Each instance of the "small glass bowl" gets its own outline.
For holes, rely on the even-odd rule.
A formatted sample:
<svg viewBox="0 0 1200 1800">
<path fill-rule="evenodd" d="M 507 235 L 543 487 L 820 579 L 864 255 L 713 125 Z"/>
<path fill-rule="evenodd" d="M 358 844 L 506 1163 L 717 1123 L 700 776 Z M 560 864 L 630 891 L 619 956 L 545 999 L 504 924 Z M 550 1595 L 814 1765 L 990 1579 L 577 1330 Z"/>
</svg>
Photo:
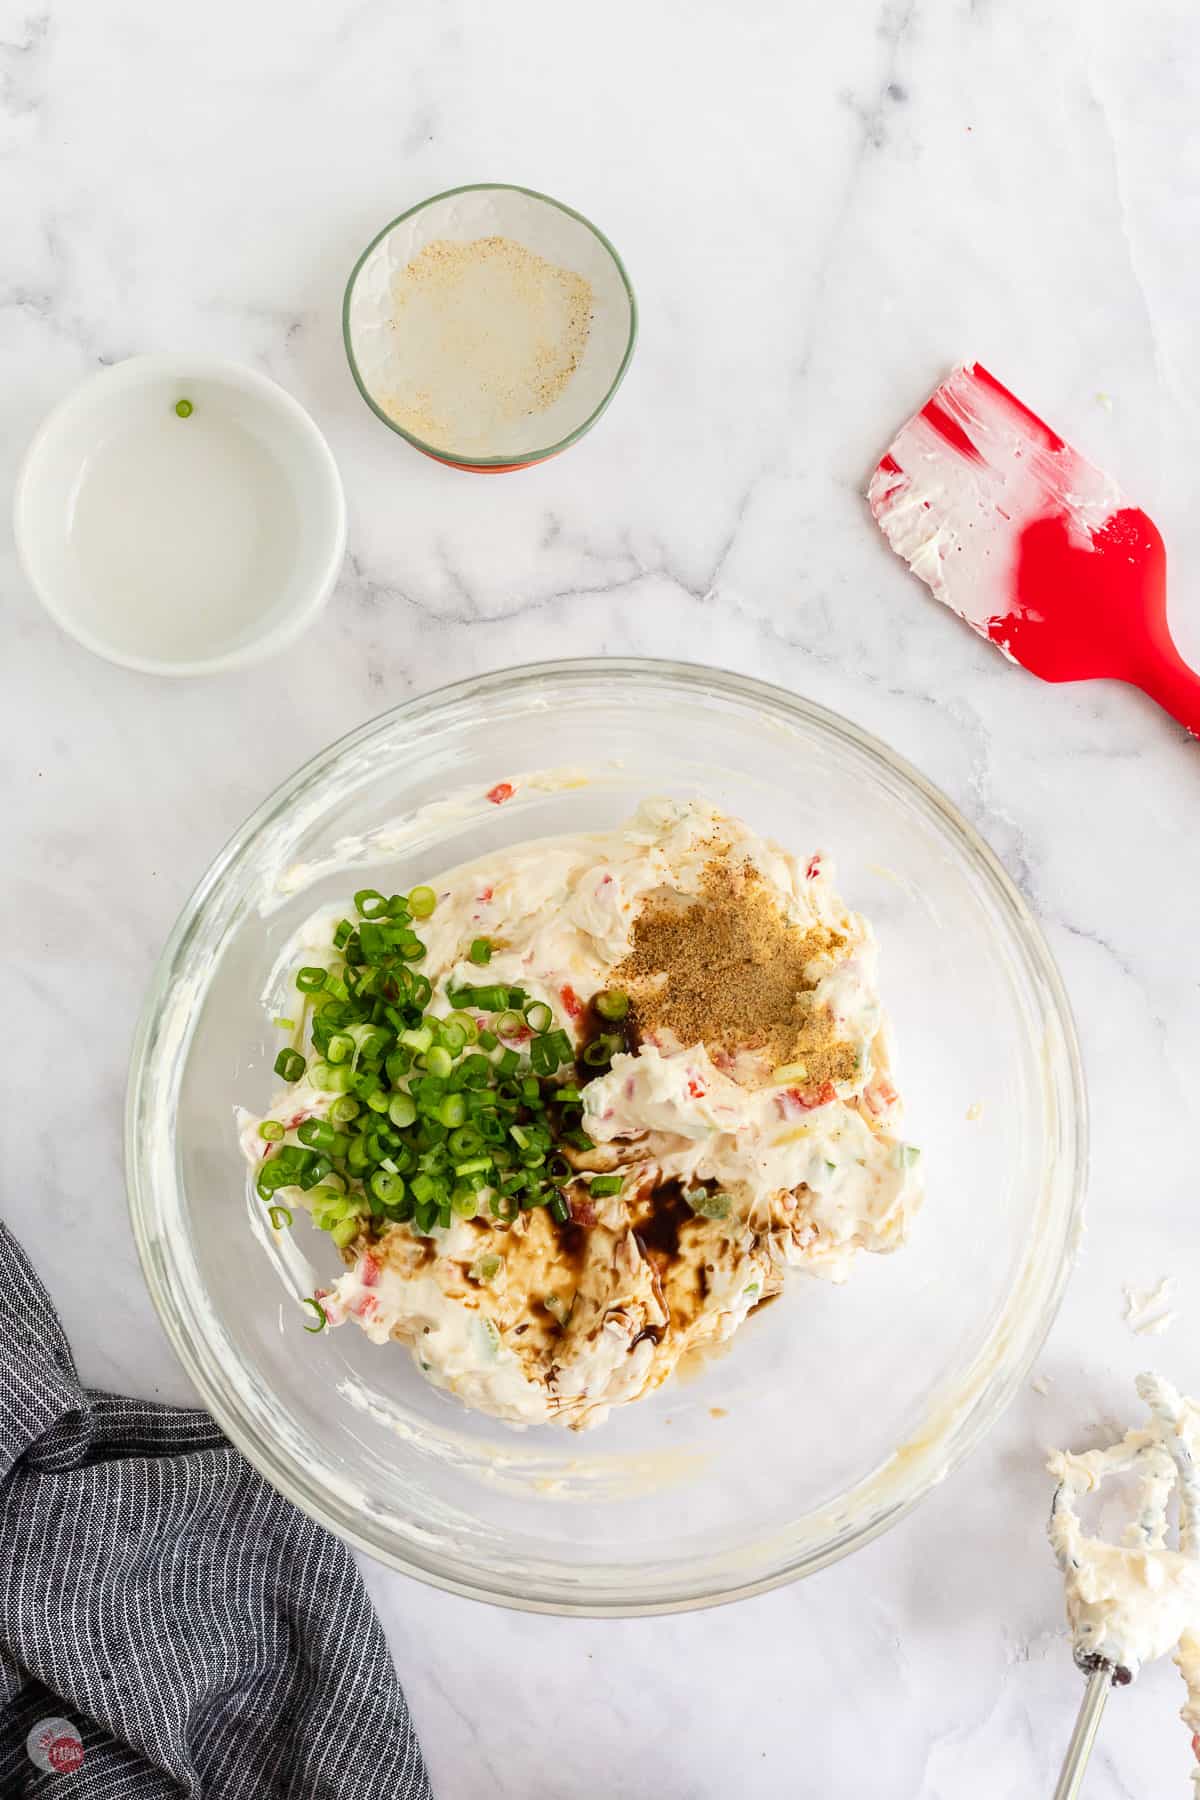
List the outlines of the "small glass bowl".
<svg viewBox="0 0 1200 1800">
<path fill-rule="evenodd" d="M 526 667 L 467 681 L 399 706 L 326 750 L 289 780 L 243 826 L 202 879 L 164 949 L 135 1043 L 127 1102 L 127 1163 L 133 1225 L 148 1283 L 165 1326 L 206 1405 L 267 1479 L 314 1516 L 381 1561 L 450 1590 L 522 1608 L 595 1614 L 669 1611 L 729 1600 L 802 1576 L 867 1542 L 908 1510 L 982 1439 L 1028 1370 L 1056 1310 L 1071 1263 L 1085 1168 L 1085 1098 L 1076 1041 L 1063 989 L 1038 927 L 992 852 L 934 788 L 881 744 L 832 712 L 746 677 L 664 662 L 603 659 Z M 400 1346 L 375 1346 L 351 1326 L 312 1337 L 299 1297 L 340 1270 L 332 1245 L 304 1223 L 273 1237 L 238 1152 L 233 1106 L 265 1107 L 277 1044 L 259 1001 L 280 948 L 309 911 L 365 885 L 403 891 L 467 858 L 533 837 L 614 826 L 649 792 L 706 796 L 796 851 L 833 853 L 839 891 L 877 927 L 883 996 L 893 1019 L 909 1138 L 924 1147 L 929 1195 L 907 1246 L 892 1258 L 864 1256 L 843 1288 L 795 1273 L 781 1299 L 750 1320 L 724 1353 L 589 1432 L 512 1431 L 428 1387 Z M 503 805 L 487 798 L 501 780 L 516 790 Z"/>
<path fill-rule="evenodd" d="M 350 275 L 343 303 L 343 338 L 352 375 L 366 404 L 391 429 L 424 454 L 449 466 L 473 472 L 500 473 L 527 467 L 563 452 L 589 431 L 609 405 L 629 366 L 637 336 L 637 304 L 625 266 L 609 239 L 580 213 L 543 194 L 510 184 L 486 183 L 459 187 L 427 199 L 390 222 L 367 246 Z M 465 449 L 432 444 L 399 423 L 387 404 L 394 325 L 391 291 L 395 276 L 433 240 L 464 242 L 488 236 L 504 236 L 591 281 L 593 301 L 590 334 L 580 365 L 559 398 L 495 454 L 465 453 Z"/>
</svg>

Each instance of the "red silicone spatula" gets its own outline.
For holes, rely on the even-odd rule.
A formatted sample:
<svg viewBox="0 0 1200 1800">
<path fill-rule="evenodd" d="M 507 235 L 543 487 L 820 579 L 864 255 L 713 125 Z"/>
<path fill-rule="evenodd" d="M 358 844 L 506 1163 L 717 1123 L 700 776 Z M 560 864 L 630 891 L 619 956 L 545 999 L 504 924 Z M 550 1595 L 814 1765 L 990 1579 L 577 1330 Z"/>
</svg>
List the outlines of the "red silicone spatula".
<svg viewBox="0 0 1200 1800">
<path fill-rule="evenodd" d="M 1111 677 L 1139 686 L 1195 735 L 1200 735 L 1200 676 L 1184 663 L 1171 638 L 1166 620 L 1165 553 L 1160 533 L 1145 513 L 1129 504 L 1111 478 L 1085 459 L 977 363 L 957 368 L 899 433 L 873 474 L 867 493 L 871 511 L 891 545 L 936 595 L 1017 663 L 1049 682 Z"/>
</svg>

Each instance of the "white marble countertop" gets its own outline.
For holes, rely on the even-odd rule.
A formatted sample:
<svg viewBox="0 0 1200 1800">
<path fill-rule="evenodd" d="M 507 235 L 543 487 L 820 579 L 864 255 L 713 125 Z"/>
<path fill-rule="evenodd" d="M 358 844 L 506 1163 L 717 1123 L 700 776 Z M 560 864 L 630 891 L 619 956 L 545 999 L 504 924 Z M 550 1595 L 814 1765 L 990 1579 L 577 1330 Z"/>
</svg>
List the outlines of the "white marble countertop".
<svg viewBox="0 0 1200 1800">
<path fill-rule="evenodd" d="M 0 379 L 4 486 L 41 414 L 97 364 L 168 347 L 229 353 L 273 374 L 311 409 L 340 459 L 352 512 L 347 571 L 322 623 L 269 668 L 178 686 L 107 667 L 60 636 L 28 594 L 4 537 L 3 775 L 8 814 L 5 1207 L 50 1283 L 90 1381 L 185 1400 L 189 1391 L 150 1309 L 125 1220 L 119 1132 L 127 1045 L 148 972 L 178 907 L 221 842 L 275 782 L 335 735 L 406 696 L 456 676 L 534 657 L 603 652 L 675 653 L 773 677 L 875 730 L 941 785 L 993 843 L 1042 920 L 1077 1007 L 1095 1113 L 1090 1234 L 1041 1364 L 1049 1393 L 1023 1392 L 981 1452 L 896 1531 L 808 1583 L 717 1612 L 647 1622 L 581 1623 L 492 1612 L 368 1568 L 441 1800 L 740 1795 L 1004 1800 L 1049 1792 L 1080 1689 L 1062 1632 L 1060 1591 L 1044 1540 L 1046 1445 L 1085 1442 L 1135 1416 L 1132 1374 L 1150 1358 L 1185 1387 L 1200 1384 L 1200 1244 L 1191 1116 L 1200 1073 L 1196 896 L 1200 891 L 1200 750 L 1138 694 L 1107 684 L 1053 690 L 1009 668 L 907 578 L 875 534 L 859 495 L 890 430 L 959 355 L 978 355 L 1120 479 L 1161 525 L 1178 578 L 1172 615 L 1182 650 L 1200 664 L 1197 370 L 1200 40 L 1187 0 L 1140 8 L 937 0 L 849 0 L 843 5 L 612 0 L 597 13 L 536 0 L 391 7 L 374 0 L 209 0 L 205 6 L 0 0 Z M 484 481 L 436 468 L 393 439 L 357 398 L 341 352 L 339 298 L 353 256 L 389 216 L 438 189 L 482 177 L 525 182 L 571 201 L 614 236 L 640 293 L 642 342 L 619 400 L 584 445 L 533 473 Z M 1159 1666 L 1113 1700 L 1086 1795 L 1183 1794 L 1190 1764 L 1174 1671 Z M 1121 1282 L 1148 1283 L 1177 1273 L 1181 1319 L 1164 1339 L 1137 1339 L 1121 1321 Z"/>
</svg>

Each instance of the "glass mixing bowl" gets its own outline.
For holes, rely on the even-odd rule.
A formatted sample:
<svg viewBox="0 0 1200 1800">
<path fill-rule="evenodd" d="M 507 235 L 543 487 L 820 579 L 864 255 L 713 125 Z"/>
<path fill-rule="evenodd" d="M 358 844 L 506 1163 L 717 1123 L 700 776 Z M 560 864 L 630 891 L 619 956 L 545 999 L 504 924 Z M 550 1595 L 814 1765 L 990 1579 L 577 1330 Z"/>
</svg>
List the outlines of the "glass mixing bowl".
<svg viewBox="0 0 1200 1800">
<path fill-rule="evenodd" d="M 260 807 L 206 873 L 165 947 L 135 1043 L 126 1120 L 132 1221 L 148 1283 L 168 1333 L 208 1408 L 267 1479 L 316 1518 L 385 1563 L 450 1590 L 510 1605 L 559 1612 L 638 1614 L 726 1601 L 806 1574 L 866 1542 L 902 1515 L 981 1440 L 1026 1374 L 1056 1310 L 1070 1265 L 1085 1163 L 1085 1103 L 1076 1039 L 1062 986 L 1037 925 L 989 848 L 921 775 L 852 724 L 783 690 L 720 671 L 653 661 L 597 660 L 530 666 L 464 682 L 397 707 L 320 754 Z M 892 1258 L 863 1255 L 844 1287 L 793 1273 L 786 1292 L 713 1357 L 593 1431 L 513 1430 L 428 1387 L 400 1345 L 374 1346 L 354 1326 L 310 1336 L 298 1298 L 341 1268 L 331 1243 L 302 1222 L 274 1243 L 239 1153 L 233 1107 L 266 1108 L 277 1042 L 260 1000 L 281 946 L 311 909 L 368 885 L 401 891 L 473 856 L 530 838 L 613 826 L 654 792 L 705 796 L 797 852 L 831 851 L 843 897 L 875 923 L 910 1139 L 924 1147 L 928 1193 L 909 1245 Z M 503 778 L 517 787 L 506 805 L 485 796 Z"/>
</svg>

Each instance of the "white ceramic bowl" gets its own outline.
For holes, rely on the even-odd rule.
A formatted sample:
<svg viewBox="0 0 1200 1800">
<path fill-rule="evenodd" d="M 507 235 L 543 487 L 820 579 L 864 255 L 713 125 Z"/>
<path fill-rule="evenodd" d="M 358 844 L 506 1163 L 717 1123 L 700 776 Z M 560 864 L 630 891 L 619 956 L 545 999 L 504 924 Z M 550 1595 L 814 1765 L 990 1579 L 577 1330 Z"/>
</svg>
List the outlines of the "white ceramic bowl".
<svg viewBox="0 0 1200 1800">
<path fill-rule="evenodd" d="M 1075 1241 L 1085 1162 L 1086 1121 L 1081 1069 L 1066 999 L 1040 931 L 994 855 L 919 773 L 847 721 L 777 688 L 714 670 L 608 658 L 503 671 L 407 702 L 322 753 L 262 805 L 205 873 L 163 952 L 134 1049 L 127 1118 L 127 1167 L 135 1235 L 158 1312 L 207 1406 L 266 1477 L 318 1519 L 385 1562 L 447 1588 L 515 1606 L 592 1614 L 664 1611 L 731 1599 L 805 1574 L 868 1541 L 905 1512 L 979 1442 L 1023 1380 L 1058 1305 Z M 908 1244 L 896 1257 L 864 1257 L 844 1288 L 796 1274 L 784 1295 L 738 1334 L 727 1355 L 579 1435 L 544 1426 L 519 1434 L 429 1387 L 401 1346 L 376 1346 L 355 1328 L 308 1336 L 302 1297 L 341 1271 L 334 1245 L 304 1223 L 275 1239 L 240 1154 L 233 1106 L 266 1107 L 278 1044 L 259 999 L 285 942 L 313 909 L 371 883 L 392 892 L 523 839 L 612 827 L 649 792 L 707 796 L 793 848 L 834 853 L 840 892 L 875 923 L 911 1138 L 925 1148 L 929 1197 Z M 491 800 L 501 778 L 515 787 L 504 805 Z"/>
<path fill-rule="evenodd" d="M 243 666 L 279 651 L 311 623 L 332 590 L 345 555 L 346 507 L 336 463 L 320 431 L 300 404 L 269 378 L 225 359 L 164 354 L 135 357 L 90 377 L 47 416 L 26 453 L 14 494 L 14 533 L 21 564 L 41 602 L 64 630 L 94 653 L 130 668 L 158 674 L 196 675 Z"/>
</svg>

